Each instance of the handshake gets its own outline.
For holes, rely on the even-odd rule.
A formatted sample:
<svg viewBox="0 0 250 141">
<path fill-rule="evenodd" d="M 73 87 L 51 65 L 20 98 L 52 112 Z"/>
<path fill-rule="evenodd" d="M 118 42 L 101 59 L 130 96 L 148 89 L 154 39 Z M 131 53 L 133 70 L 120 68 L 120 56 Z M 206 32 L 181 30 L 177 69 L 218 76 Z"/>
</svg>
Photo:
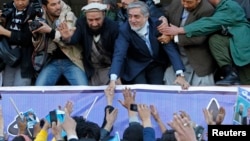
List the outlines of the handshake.
<svg viewBox="0 0 250 141">
<path fill-rule="evenodd" d="M 174 36 L 166 35 L 163 34 L 157 38 L 160 43 L 161 41 L 161 44 L 166 44 L 170 42 L 172 39 L 173 41 Z"/>
</svg>

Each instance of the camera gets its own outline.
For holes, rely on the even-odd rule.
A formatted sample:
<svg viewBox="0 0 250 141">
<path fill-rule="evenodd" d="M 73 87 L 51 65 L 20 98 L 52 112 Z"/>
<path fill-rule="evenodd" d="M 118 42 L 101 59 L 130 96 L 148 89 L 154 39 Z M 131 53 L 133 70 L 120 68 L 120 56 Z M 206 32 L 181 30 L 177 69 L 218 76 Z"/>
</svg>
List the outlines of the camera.
<svg viewBox="0 0 250 141">
<path fill-rule="evenodd" d="M 131 104 L 130 106 L 130 110 L 133 111 L 137 112 L 138 111 L 137 106 L 136 104 Z"/>
<path fill-rule="evenodd" d="M 8 7 L 6 2 L 5 4 L 4 2 L 3 6 L 2 15 L 1 16 L 5 18 L 9 16 L 11 13 L 12 15 L 13 9 L 13 8 Z"/>
<path fill-rule="evenodd" d="M 35 20 L 29 23 L 30 30 L 33 31 L 41 27 L 43 25 L 39 22 L 42 20 L 36 19 Z"/>
<path fill-rule="evenodd" d="M 52 110 L 54 111 L 50 111 L 48 115 L 45 117 L 45 121 L 46 120 L 51 124 L 53 123 L 51 122 L 56 122 L 57 123 L 58 122 L 63 123 L 64 121 L 65 116 L 65 112 L 61 110 Z"/>
<path fill-rule="evenodd" d="M 56 124 L 61 123 L 63 123 L 65 119 L 65 112 L 61 110 L 53 110 L 49 112 L 49 113 L 45 118 L 45 119 L 52 127 L 52 122 L 55 122 Z M 62 137 L 66 136 L 66 132 L 63 130 L 62 129 L 61 135 Z"/>
</svg>

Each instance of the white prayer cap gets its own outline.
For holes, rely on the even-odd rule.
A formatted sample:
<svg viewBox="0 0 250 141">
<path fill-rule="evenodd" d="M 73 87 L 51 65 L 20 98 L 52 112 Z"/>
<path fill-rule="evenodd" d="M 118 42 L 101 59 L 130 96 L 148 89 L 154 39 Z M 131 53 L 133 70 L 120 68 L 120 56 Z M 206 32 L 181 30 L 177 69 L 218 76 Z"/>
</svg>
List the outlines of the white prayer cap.
<svg viewBox="0 0 250 141">
<path fill-rule="evenodd" d="M 81 10 L 85 11 L 83 12 L 94 11 L 103 11 L 107 9 L 107 5 L 105 4 L 98 3 L 96 2 L 92 2 L 94 3 L 90 3 L 83 7 L 82 8 Z"/>
</svg>

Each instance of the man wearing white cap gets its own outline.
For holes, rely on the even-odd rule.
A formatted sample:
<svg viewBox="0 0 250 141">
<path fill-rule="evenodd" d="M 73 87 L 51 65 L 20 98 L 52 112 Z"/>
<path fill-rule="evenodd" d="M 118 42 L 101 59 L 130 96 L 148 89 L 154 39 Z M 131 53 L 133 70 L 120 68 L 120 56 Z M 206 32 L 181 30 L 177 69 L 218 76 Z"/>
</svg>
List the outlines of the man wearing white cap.
<svg viewBox="0 0 250 141">
<path fill-rule="evenodd" d="M 89 81 L 89 85 L 95 86 L 108 84 L 109 80 L 109 76 L 108 75 L 114 50 L 114 44 L 115 40 L 118 35 L 118 24 L 115 22 L 105 17 L 105 11 L 107 7 L 105 4 L 97 3 L 91 3 L 82 8 L 85 12 L 85 17 L 78 18 L 76 25 L 76 30 L 74 31 L 69 29 L 65 23 L 60 24 L 59 29 L 63 40 L 70 44 L 75 44 L 79 43 L 83 49 L 82 55 L 83 53 L 83 61 L 84 65 Z"/>
</svg>

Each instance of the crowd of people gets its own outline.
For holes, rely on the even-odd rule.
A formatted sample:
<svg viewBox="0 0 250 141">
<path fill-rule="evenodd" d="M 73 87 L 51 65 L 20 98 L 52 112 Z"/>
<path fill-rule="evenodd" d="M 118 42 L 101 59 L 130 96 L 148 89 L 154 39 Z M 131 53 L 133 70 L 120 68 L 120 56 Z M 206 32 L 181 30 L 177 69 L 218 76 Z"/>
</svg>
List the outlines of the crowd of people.
<svg viewBox="0 0 250 141">
<path fill-rule="evenodd" d="M 250 36 L 249 12 L 247 6 L 242 1 L 224 0 L 168 0 L 165 4 L 150 0 L 123 0 L 118 4 L 100 0 L 88 0 L 86 5 L 79 12 L 81 17 L 76 17 L 69 5 L 61 0 L 13 0 L 6 4 L 0 12 L 1 18 L 0 32 L 1 38 L 7 38 L 10 49 L 18 49 L 21 56 L 14 65 L 5 60 L 4 55 L 1 56 L 2 86 L 33 86 L 76 85 L 84 85 L 95 86 L 106 85 L 114 91 L 116 85 L 127 84 L 180 85 L 182 89 L 187 89 L 191 86 L 232 85 L 246 85 L 250 84 L 249 56 L 250 52 L 249 42 Z"/>
<path fill-rule="evenodd" d="M 113 131 L 119 110 L 122 110 L 113 106 L 115 101 L 116 94 L 111 92 L 109 89 L 105 89 L 104 93 L 107 104 L 103 110 L 104 116 L 102 125 L 98 125 L 95 121 L 88 119 L 84 116 L 77 115 L 73 115 L 74 105 L 73 101 L 67 101 L 64 106 L 60 106 L 54 108 L 61 111 L 64 115 L 63 120 L 56 118 L 52 118 L 53 114 L 49 111 L 50 118 L 40 118 L 40 120 L 33 125 L 33 128 L 29 128 L 27 123 L 26 116 L 23 117 L 20 115 L 16 118 L 18 133 L 12 140 L 15 141 L 45 141 L 49 140 L 62 141 L 70 140 L 95 141 L 120 141 L 116 137 Z M 178 111 L 172 114 L 174 118 L 170 121 L 162 121 L 157 109 L 154 105 L 149 105 L 146 103 L 138 103 L 136 100 L 136 92 L 128 87 L 126 87 L 122 90 L 123 100 L 117 100 L 127 111 L 128 115 L 127 120 L 128 121 L 127 126 L 121 135 L 120 140 L 123 141 L 191 141 L 199 141 L 204 139 L 206 135 L 204 128 L 191 119 L 189 114 L 185 111 Z M 218 113 L 214 118 L 212 112 L 205 108 L 203 110 L 204 119 L 208 125 L 218 125 L 222 124 L 226 114 L 225 109 L 221 106 Z M 2 104 L 0 107 L 0 140 L 3 141 L 8 140 L 8 136 L 4 129 L 4 114 L 2 111 Z M 161 137 L 156 137 L 154 127 L 159 127 L 161 132 Z M 197 132 L 197 128 L 202 128 L 201 132 Z M 132 105 L 136 105 L 138 108 L 131 108 Z M 166 122 L 170 127 L 169 129 L 165 124 Z M 150 121 L 153 119 L 157 122 Z M 157 126 L 152 125 L 156 123 Z"/>
</svg>

